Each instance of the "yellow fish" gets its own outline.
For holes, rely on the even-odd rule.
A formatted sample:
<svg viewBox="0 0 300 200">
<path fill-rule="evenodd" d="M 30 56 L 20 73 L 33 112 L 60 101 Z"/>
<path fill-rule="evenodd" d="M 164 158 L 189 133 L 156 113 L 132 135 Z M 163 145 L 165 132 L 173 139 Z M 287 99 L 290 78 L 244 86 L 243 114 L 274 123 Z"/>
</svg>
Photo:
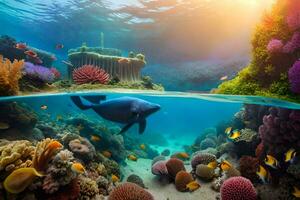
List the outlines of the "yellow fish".
<svg viewBox="0 0 300 200">
<path fill-rule="evenodd" d="M 60 115 L 57 115 L 56 117 L 56 121 L 59 121 L 63 119 L 64 118 Z"/>
<path fill-rule="evenodd" d="M 146 148 L 145 144 L 141 144 L 140 147 L 140 149 L 145 150 Z"/>
<path fill-rule="evenodd" d="M 279 167 L 279 163 L 277 159 L 270 155 L 267 155 L 264 161 L 266 165 L 267 165 L 275 169 L 277 169 Z"/>
<path fill-rule="evenodd" d="M 240 131 L 236 130 L 234 131 L 230 134 L 228 136 L 229 139 L 234 140 L 238 138 L 238 136 L 239 138 L 241 134 Z"/>
<path fill-rule="evenodd" d="M 300 189 L 298 189 L 298 188 L 294 186 L 294 191 L 293 195 L 297 198 L 300 198 Z"/>
<path fill-rule="evenodd" d="M 127 157 L 128 159 L 133 161 L 137 161 L 137 157 L 131 154 L 132 155 L 130 155 Z"/>
<path fill-rule="evenodd" d="M 223 171 L 226 171 L 232 167 L 232 165 L 227 161 L 225 160 L 221 162 L 220 167 Z"/>
<path fill-rule="evenodd" d="M 291 164 L 294 160 L 296 156 L 296 152 L 295 149 L 291 148 L 293 149 L 289 149 L 285 154 L 285 162 L 291 162 Z"/>
<path fill-rule="evenodd" d="M 43 110 L 47 110 L 48 106 L 46 105 L 41 105 L 41 107 L 39 107 Z"/>
<path fill-rule="evenodd" d="M 10 127 L 10 125 L 9 124 L 4 122 L 0 122 L 0 130 L 3 130 L 11 128 Z"/>
<path fill-rule="evenodd" d="M 91 135 L 90 138 L 91 141 L 95 142 L 99 142 L 101 139 L 102 138 L 98 135 Z"/>
<path fill-rule="evenodd" d="M 186 185 L 186 188 L 191 192 L 192 192 L 198 189 L 199 187 L 200 189 L 200 185 L 197 181 L 193 181 L 189 183 Z"/>
<path fill-rule="evenodd" d="M 228 135 L 231 133 L 232 129 L 232 127 L 229 127 L 225 129 L 225 133 Z"/>
<path fill-rule="evenodd" d="M 115 183 L 120 181 L 119 177 L 113 174 L 112 173 L 111 178 L 112 182 Z"/>
<path fill-rule="evenodd" d="M 85 168 L 84 167 L 81 163 L 77 162 L 76 162 L 72 164 L 71 169 L 75 172 L 81 174 L 83 174 L 85 172 Z"/>
<path fill-rule="evenodd" d="M 263 166 L 259 165 L 259 168 L 257 172 L 256 173 L 262 181 L 264 183 L 266 183 L 268 176 L 268 172 Z"/>
<path fill-rule="evenodd" d="M 214 169 L 218 166 L 218 165 L 217 161 L 213 161 L 209 163 L 208 163 L 207 167 Z"/>
<path fill-rule="evenodd" d="M 103 154 L 106 158 L 110 158 L 112 155 L 112 153 L 111 152 L 106 150 L 107 151 L 102 151 L 102 156 Z"/>
</svg>

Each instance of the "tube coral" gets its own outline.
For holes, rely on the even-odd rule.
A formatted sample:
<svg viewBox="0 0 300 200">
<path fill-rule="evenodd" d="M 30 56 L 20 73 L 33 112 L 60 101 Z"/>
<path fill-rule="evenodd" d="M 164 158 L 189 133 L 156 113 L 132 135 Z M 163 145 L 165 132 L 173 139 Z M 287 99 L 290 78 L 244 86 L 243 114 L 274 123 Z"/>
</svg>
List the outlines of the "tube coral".
<svg viewBox="0 0 300 200">
<path fill-rule="evenodd" d="M 102 69 L 98 67 L 96 67 L 92 65 L 85 65 L 83 66 L 78 68 L 73 71 L 73 80 L 74 80 L 76 84 L 95 83 L 106 84 L 109 80 L 109 74 L 108 74 Z"/>
<path fill-rule="evenodd" d="M 290 68 L 288 74 L 290 85 L 290 87 L 291 91 L 297 94 L 300 94 L 300 61 L 296 61 L 294 65 Z"/>
<path fill-rule="evenodd" d="M 6 59 L 4 60 L 2 55 L 0 55 L 0 96 L 16 95 L 18 93 L 19 89 L 18 82 L 19 80 L 22 76 L 21 69 L 23 68 L 24 62 L 23 60 L 19 61 L 15 60 L 12 62 L 8 59 Z"/>
</svg>

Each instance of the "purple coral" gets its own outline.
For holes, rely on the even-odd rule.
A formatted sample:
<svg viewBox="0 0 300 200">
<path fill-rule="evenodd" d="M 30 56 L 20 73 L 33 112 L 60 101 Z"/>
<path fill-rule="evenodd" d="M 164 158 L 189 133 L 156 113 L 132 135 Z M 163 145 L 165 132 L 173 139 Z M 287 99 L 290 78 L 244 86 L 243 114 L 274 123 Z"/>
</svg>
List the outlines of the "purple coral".
<svg viewBox="0 0 300 200">
<path fill-rule="evenodd" d="M 288 74 L 289 80 L 291 87 L 291 91 L 297 94 L 300 94 L 300 61 L 296 61 L 294 65 L 290 68 Z"/>
<path fill-rule="evenodd" d="M 43 66 L 38 65 L 34 65 L 34 64 L 29 62 L 25 62 L 24 69 L 24 75 L 32 79 L 41 81 L 45 83 L 50 83 L 54 81 L 55 77 L 55 76 L 52 71 L 48 68 Z"/>
<path fill-rule="evenodd" d="M 293 53 L 298 49 L 300 48 L 300 32 L 295 32 L 292 37 L 290 41 L 287 42 L 284 46 L 282 50 L 285 53 Z"/>
<path fill-rule="evenodd" d="M 282 41 L 277 39 L 273 39 L 268 43 L 267 48 L 268 52 L 271 53 L 278 53 L 282 52 L 282 49 L 284 45 Z"/>
<path fill-rule="evenodd" d="M 276 155 L 281 155 L 286 152 L 289 148 L 293 148 L 298 149 L 300 148 L 300 110 L 293 110 L 281 108 L 270 108 L 270 115 L 265 115 L 263 119 L 263 124 L 259 128 L 259 135 L 263 143 L 264 147 L 269 150 L 269 153 Z"/>
</svg>

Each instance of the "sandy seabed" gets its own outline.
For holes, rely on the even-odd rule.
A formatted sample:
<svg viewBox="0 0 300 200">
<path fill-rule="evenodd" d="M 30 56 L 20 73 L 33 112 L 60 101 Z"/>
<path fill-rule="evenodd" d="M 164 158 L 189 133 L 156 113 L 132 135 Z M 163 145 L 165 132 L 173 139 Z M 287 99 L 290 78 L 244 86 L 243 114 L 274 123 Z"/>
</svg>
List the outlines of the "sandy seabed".
<svg viewBox="0 0 300 200">
<path fill-rule="evenodd" d="M 134 174 L 139 175 L 143 180 L 145 185 L 150 193 L 154 196 L 155 200 L 216 200 L 218 193 L 211 189 L 211 183 L 199 182 L 202 187 L 192 193 L 188 192 L 178 192 L 176 189 L 174 184 L 160 181 L 156 176 L 152 175 L 151 170 L 151 161 L 153 160 L 147 159 L 138 159 L 138 162 L 131 161 L 127 161 L 127 165 L 124 169 L 125 181 L 129 175 Z M 186 164 L 185 168 L 189 171 L 191 170 L 191 166 Z"/>
</svg>

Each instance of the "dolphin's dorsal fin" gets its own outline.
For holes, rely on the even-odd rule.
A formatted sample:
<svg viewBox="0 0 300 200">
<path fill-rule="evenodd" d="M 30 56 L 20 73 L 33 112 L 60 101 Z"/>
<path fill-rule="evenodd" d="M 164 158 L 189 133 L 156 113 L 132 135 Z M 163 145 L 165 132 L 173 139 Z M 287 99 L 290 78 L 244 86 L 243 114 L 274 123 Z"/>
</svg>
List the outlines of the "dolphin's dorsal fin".
<svg viewBox="0 0 300 200">
<path fill-rule="evenodd" d="M 121 134 L 127 131 L 134 123 L 135 122 L 132 122 L 123 127 L 121 131 L 118 133 Z"/>
<path fill-rule="evenodd" d="M 141 134 L 145 131 L 146 125 L 146 119 L 144 119 L 140 121 L 139 124 L 139 134 Z"/>
<path fill-rule="evenodd" d="M 96 104 L 100 104 L 101 99 L 102 100 L 106 100 L 106 95 L 99 95 L 93 96 L 89 95 L 87 96 L 82 96 L 82 98 L 83 98 L 91 103 Z"/>
</svg>

